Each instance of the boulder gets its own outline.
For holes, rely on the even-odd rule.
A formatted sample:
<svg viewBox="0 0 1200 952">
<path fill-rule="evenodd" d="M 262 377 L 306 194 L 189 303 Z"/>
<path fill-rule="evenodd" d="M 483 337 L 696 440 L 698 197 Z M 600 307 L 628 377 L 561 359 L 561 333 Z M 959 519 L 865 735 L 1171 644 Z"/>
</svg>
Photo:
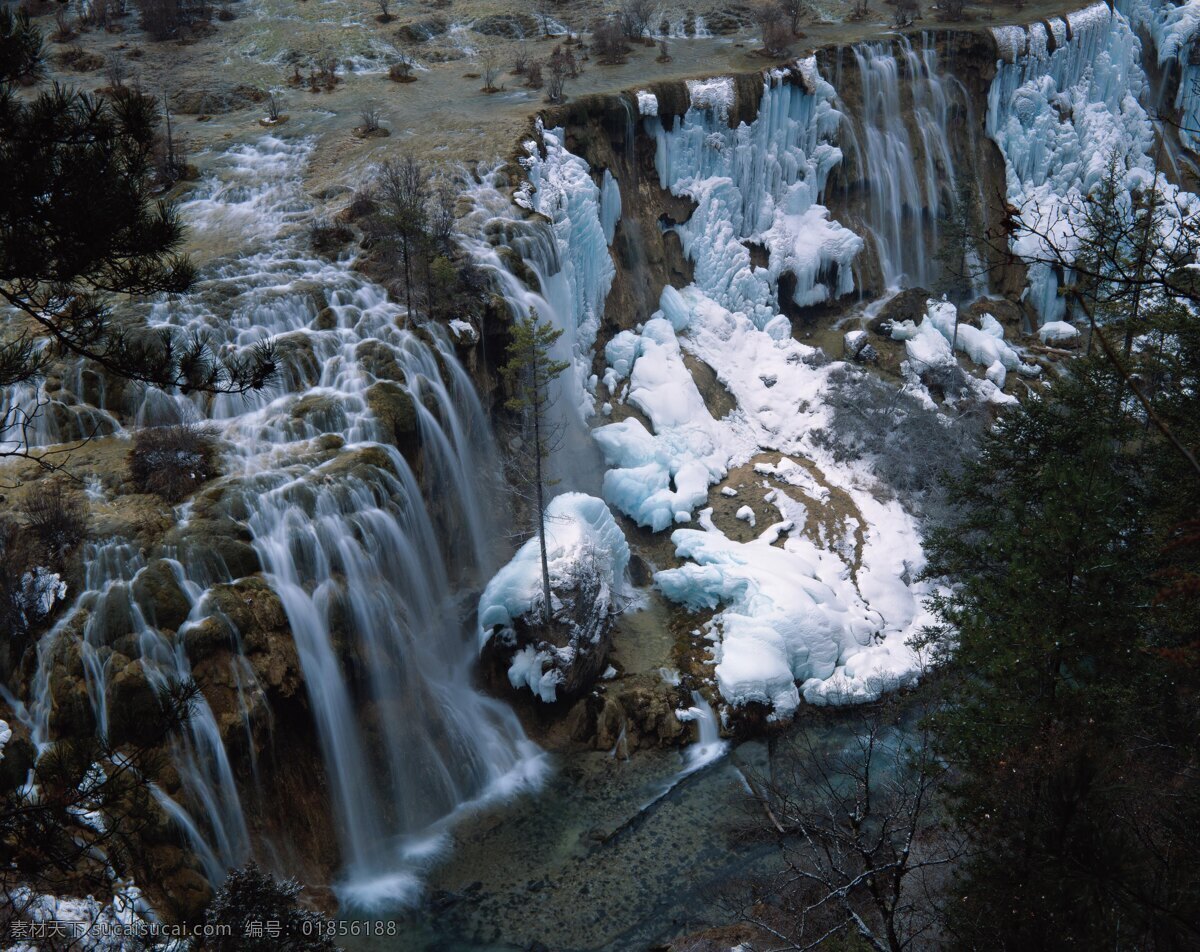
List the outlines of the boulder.
<svg viewBox="0 0 1200 952">
<path fill-rule="evenodd" d="M 390 381 L 378 381 L 366 390 L 366 404 L 379 421 L 387 437 L 410 462 L 414 461 L 420 444 L 418 417 L 415 404 L 409 393 L 398 384 Z"/>
<path fill-rule="evenodd" d="M 170 563 L 163 559 L 155 559 L 134 580 L 132 584 L 133 596 L 148 622 L 158 628 L 174 631 L 186 620 L 191 608 L 190 602 L 178 582 Z"/>
<path fill-rule="evenodd" d="M 907 320 L 911 320 L 919 324 L 926 312 L 926 303 L 932 295 L 929 291 L 923 288 L 909 288 L 898 293 L 883 305 L 876 317 L 869 322 L 868 326 L 872 333 L 886 337 L 891 324 Z"/>
</svg>

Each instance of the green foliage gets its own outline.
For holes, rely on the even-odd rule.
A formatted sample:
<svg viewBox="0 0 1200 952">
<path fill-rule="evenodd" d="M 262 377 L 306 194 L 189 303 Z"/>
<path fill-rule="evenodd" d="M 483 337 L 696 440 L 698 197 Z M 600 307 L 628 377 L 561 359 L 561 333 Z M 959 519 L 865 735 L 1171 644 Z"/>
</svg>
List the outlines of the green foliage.
<svg viewBox="0 0 1200 952">
<path fill-rule="evenodd" d="M 514 322 L 507 350 L 507 360 L 500 370 L 508 386 L 510 395 L 505 405 L 507 409 L 519 413 L 535 412 L 543 416 L 549 400 L 549 384 L 567 368 L 568 363 L 550 358 L 550 350 L 564 332 L 541 322 L 535 309 L 531 308 L 529 315 Z"/>
<path fill-rule="evenodd" d="M 1161 644 L 1195 637 L 1195 599 L 1189 621 L 1173 632 L 1170 616 L 1157 602 L 1165 533 L 1179 507 L 1193 512 L 1200 493 L 1194 472 L 1163 493 L 1164 472 L 1183 473 L 1173 450 L 1148 429 L 1113 362 L 1099 357 L 1079 359 L 1044 397 L 1033 398 L 1001 420 L 951 494 L 963 517 L 928 540 L 928 576 L 950 578 L 957 586 L 933 604 L 942 624 L 933 632 L 935 645 L 953 654 L 948 703 L 934 719 L 942 754 L 953 767 L 952 806 L 975 848 L 947 903 L 950 931 L 961 948 L 1027 949 L 1122 946 L 1180 948 L 1198 940 L 1200 877 L 1190 859 L 1200 847 L 1200 782 L 1197 777 L 1197 680 L 1168 658 Z M 1196 389 L 1177 375 L 1175 395 L 1196 410 Z"/>
<path fill-rule="evenodd" d="M 53 346 L 40 349 L 28 334 L 0 347 L 0 387 L 40 376 L 48 360 L 62 354 L 89 359 L 114 375 L 158 386 L 212 392 L 243 392 L 264 387 L 275 374 L 275 358 L 270 344 L 230 357 L 218 357 L 203 336 L 126 329 L 115 322 L 109 305 L 113 296 L 185 292 L 194 280 L 194 267 L 179 251 L 184 230 L 174 207 L 152 199 L 151 159 L 158 133 L 158 108 L 154 98 L 133 94 L 107 100 L 55 87 L 30 101 L 19 100 L 11 91 L 0 91 L 0 232 L 0 298 L 29 317 Z"/>
<path fill-rule="evenodd" d="M 293 880 L 279 881 L 252 862 L 243 867 L 232 870 L 214 897 L 206 913 L 206 924 L 215 927 L 228 927 L 229 935 L 215 935 L 205 939 L 202 948 L 209 952 L 339 952 L 329 935 L 330 922 L 327 917 L 318 912 L 302 908 L 296 900 L 303 887 Z"/>
<path fill-rule="evenodd" d="M 10 6 L 6 4 L 0 7 L 0 88 L 12 83 L 30 83 L 40 79 L 44 72 L 44 42 L 41 32 L 32 24 L 27 10 L 19 8 L 14 15 Z"/>
</svg>

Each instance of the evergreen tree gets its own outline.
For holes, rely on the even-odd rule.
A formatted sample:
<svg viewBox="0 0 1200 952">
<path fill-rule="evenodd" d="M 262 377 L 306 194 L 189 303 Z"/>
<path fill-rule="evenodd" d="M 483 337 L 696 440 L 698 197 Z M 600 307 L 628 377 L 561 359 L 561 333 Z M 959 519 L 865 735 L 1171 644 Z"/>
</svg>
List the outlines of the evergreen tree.
<svg viewBox="0 0 1200 952">
<path fill-rule="evenodd" d="M 322 913 L 304 908 L 297 902 L 302 886 L 294 880 L 279 881 L 252 862 L 240 868 L 232 870 L 214 897 L 206 913 L 206 921 L 214 935 L 203 940 L 200 947 L 207 952 L 339 952 L 332 938 L 334 923 Z"/>
<path fill-rule="evenodd" d="M 975 848 L 947 902 L 949 930 L 961 948 L 1031 949 L 1112 946 L 1183 948 L 1200 939 L 1194 854 L 1200 843 L 1194 824 L 1180 821 L 1199 816 L 1196 732 L 1179 729 L 1178 719 L 1195 726 L 1196 695 L 1157 647 L 1166 634 L 1168 613 L 1154 604 L 1162 552 L 1156 470 L 1176 455 L 1133 412 L 1138 405 L 1121 398 L 1125 381 L 1110 361 L 1099 355 L 1075 362 L 1069 376 L 1000 421 L 978 459 L 952 489 L 962 520 L 928 539 L 929 575 L 957 583 L 933 604 L 941 623 L 934 641 L 952 655 L 948 703 L 934 719 L 943 755 L 952 766 L 952 808 Z M 1194 477 L 1173 489 L 1194 504 L 1199 498 Z"/>
<path fill-rule="evenodd" d="M 551 622 L 551 594 L 545 533 L 545 491 L 548 485 L 543 466 L 557 442 L 559 429 L 549 416 L 552 403 L 550 388 L 554 380 L 567 368 L 568 363 L 551 358 L 550 351 L 562 334 L 562 330 L 540 322 L 536 309 L 530 308 L 529 315 L 514 322 L 502 374 L 511 393 L 505 407 L 519 416 L 523 433 L 518 448 L 519 479 L 533 489 L 531 502 L 536 512 L 536 530 L 540 546 L 543 599 L 542 621 L 547 625 Z"/>
<path fill-rule="evenodd" d="M 14 15 L 8 4 L 0 7 L 0 87 L 12 83 L 30 83 L 40 79 L 44 71 L 44 42 L 40 31 L 32 24 L 28 11 L 20 7 Z"/>
</svg>

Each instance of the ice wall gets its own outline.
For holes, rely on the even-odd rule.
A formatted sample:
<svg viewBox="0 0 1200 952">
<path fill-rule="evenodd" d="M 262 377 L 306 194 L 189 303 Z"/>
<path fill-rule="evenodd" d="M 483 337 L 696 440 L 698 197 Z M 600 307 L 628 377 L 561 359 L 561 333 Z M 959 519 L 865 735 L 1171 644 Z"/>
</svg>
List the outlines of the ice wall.
<svg viewBox="0 0 1200 952">
<path fill-rule="evenodd" d="M 834 141 L 842 118 L 833 106 L 834 88 L 818 76 L 812 58 L 798 66 L 807 89 L 785 71 L 774 71 L 765 78 L 758 115 L 752 123 L 729 128 L 727 118 L 734 91 L 732 79 L 722 78 L 690 84 L 691 106 L 682 118 L 667 126 L 656 116 L 644 117 L 645 129 L 656 141 L 656 167 L 662 187 L 697 202 L 695 213 L 678 230 L 686 254 L 695 262 L 695 284 L 723 307 L 749 315 L 761 328 L 779 313 L 776 286 L 783 272 L 795 275 L 795 304 L 812 305 L 853 291 L 852 262 L 864 245 L 861 238 L 832 219 L 820 200 L 829 172 L 843 157 Z M 762 269 L 751 264 L 749 243 L 763 245 L 769 252 L 769 265 Z"/>
<path fill-rule="evenodd" d="M 1191 0 L 1175 5 L 1165 0 L 1128 0 L 1117 5 L 1136 27 L 1143 27 L 1154 41 L 1158 65 L 1163 68 L 1172 65 L 1178 68 L 1178 85 L 1174 101 L 1178 125 L 1177 129 L 1180 142 L 1192 152 L 1200 151 L 1200 63 L 1195 52 L 1197 35 L 1200 30 L 1200 0 Z"/>
<path fill-rule="evenodd" d="M 1055 18 L 1031 24 L 1027 29 L 1004 27 L 993 30 L 1002 58 L 989 93 L 987 130 L 1005 157 L 1007 198 L 1019 210 L 1026 227 L 1012 235 L 1012 249 L 1029 262 L 1027 298 L 1043 321 L 1061 321 L 1067 307 L 1058 294 L 1060 275 L 1044 260 L 1050 255 L 1045 235 L 1069 257 L 1075 248 L 1076 207 L 1101 180 L 1114 156 L 1122 168 L 1127 187 L 1133 188 L 1153 180 L 1154 127 L 1141 101 L 1147 83 L 1140 64 L 1141 46 L 1124 15 L 1098 3 L 1062 19 Z"/>
</svg>

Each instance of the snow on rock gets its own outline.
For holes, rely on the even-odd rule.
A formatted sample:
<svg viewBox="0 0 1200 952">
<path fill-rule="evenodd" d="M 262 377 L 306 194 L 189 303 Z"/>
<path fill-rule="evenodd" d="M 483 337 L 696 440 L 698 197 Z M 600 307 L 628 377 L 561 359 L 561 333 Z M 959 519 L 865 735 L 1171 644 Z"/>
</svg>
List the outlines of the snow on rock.
<svg viewBox="0 0 1200 952">
<path fill-rule="evenodd" d="M 713 420 L 683 360 L 675 330 L 667 319 L 657 316 L 645 323 L 641 335 L 622 331 L 605 350 L 612 364 L 605 380 L 630 378 L 625 400 L 642 411 L 652 424 L 653 434 L 634 416 L 592 431 L 609 465 L 615 467 L 604 474 L 603 495 L 608 502 L 643 526 L 659 531 L 687 516 L 706 500 L 709 486 L 724 476 L 735 440 L 729 428 Z"/>
<path fill-rule="evenodd" d="M 481 650 L 498 641 L 498 649 L 510 651 L 507 678 L 515 688 L 526 687 L 547 704 L 556 700 L 560 688 L 574 693 L 582 683 L 601 673 L 610 635 L 608 627 L 628 589 L 626 578 L 630 552 L 623 533 L 603 500 L 581 493 L 565 493 L 552 499 L 545 512 L 546 545 L 554 622 L 550 632 L 540 626 L 543 597 L 539 539 L 534 535 L 487 584 L 478 606 L 479 635 Z"/>
<path fill-rule="evenodd" d="M 907 359 L 903 368 L 906 376 L 915 381 L 956 366 L 952 347 L 965 354 L 976 364 L 985 368 L 985 380 L 975 382 L 975 393 L 982 399 L 995 403 L 1012 404 L 1016 399 L 1001 392 L 1009 370 L 1016 370 L 1028 376 L 1036 376 L 1040 371 L 1039 366 L 1023 362 L 1019 353 L 1003 339 L 1003 326 L 991 315 L 983 314 L 979 328 L 957 319 L 957 309 L 952 303 L 930 299 L 927 303 L 927 313 L 919 326 L 910 320 L 894 323 L 891 328 L 892 339 L 904 341 Z"/>
<path fill-rule="evenodd" d="M 2 760 L 4 755 L 3 753 L 4 749 L 12 737 L 13 732 L 6 721 L 0 719 L 0 760 Z"/>
<path fill-rule="evenodd" d="M 747 505 L 743 505 L 736 511 L 735 515 L 737 519 L 747 522 L 753 528 L 756 524 L 756 517 L 752 508 Z"/>
<path fill-rule="evenodd" d="M 1070 340 L 1079 336 L 1079 329 L 1063 320 L 1044 323 L 1038 330 L 1038 335 L 1042 343 L 1047 343 Z"/>
<path fill-rule="evenodd" d="M 659 112 L 659 105 L 656 95 L 647 91 L 639 90 L 636 94 L 639 114 L 642 116 L 658 116 Z"/>
<path fill-rule="evenodd" d="M 735 102 L 735 91 L 733 79 L 729 77 L 718 77 L 705 80 L 687 80 L 687 86 L 692 109 L 712 111 L 713 117 L 721 122 L 727 121 L 728 115 Z"/>
<path fill-rule="evenodd" d="M 478 341 L 478 333 L 475 329 L 469 322 L 458 319 L 452 319 L 449 323 L 450 330 L 456 339 L 469 343 L 474 343 Z"/>
<path fill-rule="evenodd" d="M 760 539 L 747 543 L 734 542 L 718 531 L 679 529 L 671 535 L 678 556 L 692 560 L 682 567 L 657 572 L 654 581 L 668 597 L 694 610 L 724 607 L 713 620 L 721 635 L 717 653 L 716 678 L 723 697 L 735 707 L 755 701 L 772 707 L 777 717 L 792 715 L 801 697 L 796 682 L 833 676 L 842 655 L 867 645 L 882 625 L 882 617 L 866 608 L 842 577 L 843 563 L 802 539 L 790 539 L 783 549 Z"/>
<path fill-rule="evenodd" d="M 541 148 L 536 140 L 526 143 L 527 156 L 521 160 L 528 173 L 527 187 L 514 199 L 549 219 L 555 240 L 559 267 L 553 274 L 543 275 L 543 292 L 553 308 L 555 323 L 565 331 L 558 345 L 565 350 L 554 355 L 570 361 L 568 386 L 581 416 L 586 418 L 594 412 L 595 404 L 590 385 L 592 354 L 606 298 L 616 272 L 608 250 L 609 236 L 602 214 L 602 189 L 594 183 L 587 162 L 566 149 L 563 129 L 544 129 L 538 120 Z M 620 217 L 619 195 L 614 199 L 615 181 L 609 191 L 606 215 Z M 615 228 L 616 217 L 611 217 L 611 225 Z"/>
</svg>

